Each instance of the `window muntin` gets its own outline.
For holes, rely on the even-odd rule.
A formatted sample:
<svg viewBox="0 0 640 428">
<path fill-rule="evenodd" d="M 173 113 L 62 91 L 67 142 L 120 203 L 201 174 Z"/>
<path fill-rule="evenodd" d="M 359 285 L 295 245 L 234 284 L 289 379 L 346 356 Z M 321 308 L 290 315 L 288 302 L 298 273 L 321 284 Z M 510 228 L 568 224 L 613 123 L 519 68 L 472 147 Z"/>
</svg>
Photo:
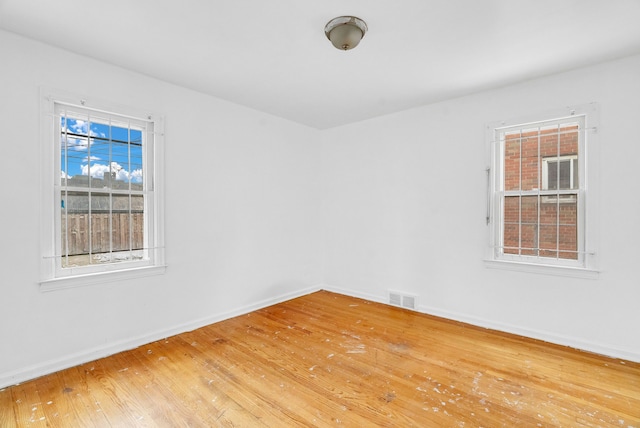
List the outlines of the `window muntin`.
<svg viewBox="0 0 640 428">
<path fill-rule="evenodd" d="M 494 245 L 494 259 L 499 260 L 578 267 L 584 267 L 586 242 L 585 237 L 585 119 L 585 115 L 575 115 L 550 121 L 527 123 L 523 125 L 496 127 L 494 133 L 493 181 Z"/>
</svg>

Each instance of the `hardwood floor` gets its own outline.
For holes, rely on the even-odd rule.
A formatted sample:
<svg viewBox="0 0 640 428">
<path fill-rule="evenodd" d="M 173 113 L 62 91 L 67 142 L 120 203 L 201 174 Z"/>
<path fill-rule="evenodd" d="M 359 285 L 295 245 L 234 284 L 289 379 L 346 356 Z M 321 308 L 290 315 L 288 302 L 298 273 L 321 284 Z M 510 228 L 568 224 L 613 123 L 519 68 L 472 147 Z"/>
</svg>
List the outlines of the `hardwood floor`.
<svg viewBox="0 0 640 428">
<path fill-rule="evenodd" d="M 394 427 L 640 427 L 640 364 L 595 355 L 516 336 L 488 330 L 353 298 L 322 291 L 63 371 L 0 391 L 0 426 L 90 427 L 94 426 L 195 427 L 375 426 Z"/>
</svg>

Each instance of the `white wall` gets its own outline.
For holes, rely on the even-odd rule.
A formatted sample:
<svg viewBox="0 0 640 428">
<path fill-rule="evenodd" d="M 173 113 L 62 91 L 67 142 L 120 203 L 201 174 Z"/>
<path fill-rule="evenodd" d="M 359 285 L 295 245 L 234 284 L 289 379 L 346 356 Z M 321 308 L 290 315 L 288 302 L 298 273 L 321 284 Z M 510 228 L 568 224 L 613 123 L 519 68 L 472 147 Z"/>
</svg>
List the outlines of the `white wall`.
<svg viewBox="0 0 640 428">
<path fill-rule="evenodd" d="M 317 131 L 261 113 L 0 31 L 0 102 L 2 161 L 0 177 L 4 194 L 0 222 L 4 227 L 0 248 L 0 386 L 5 385 L 158 338 L 315 289 L 321 281 L 321 252 L 319 224 L 319 137 Z M 39 178 L 38 174 L 39 92 L 40 85 L 126 105 L 145 108 L 165 114 L 166 174 L 166 275 L 44 293 L 39 290 Z"/>
<path fill-rule="evenodd" d="M 417 294 L 423 311 L 640 361 L 640 288 L 635 266 L 639 258 L 640 202 L 633 187 L 640 151 L 636 131 L 640 109 L 640 57 L 629 58 L 321 132 L 0 31 L 0 100 L 3 200 L 0 219 L 5 226 L 0 247 L 0 387 L 316 289 L 323 283 L 328 288 L 385 302 L 388 287 Z M 161 112 L 166 116 L 166 248 L 168 271 L 162 276 L 42 293 L 37 285 L 39 260 L 38 93 L 40 85 Z M 593 101 L 600 103 L 600 259 L 601 273 L 597 280 L 558 277 L 487 269 L 482 261 L 488 240 L 485 219 L 485 123 Z"/>
<path fill-rule="evenodd" d="M 640 280 L 637 269 L 640 258 L 640 201 L 636 189 L 640 147 L 637 128 L 640 123 L 640 56 L 620 60 L 411 110 L 323 132 L 323 150 L 325 245 L 324 278 L 328 288 L 387 302 L 387 289 L 402 290 L 419 295 L 420 310 L 602 353 L 640 361 Z M 489 269 L 483 263 L 489 233 L 486 224 L 485 125 L 490 122 L 535 114 L 557 108 L 596 101 L 601 107 L 599 136 L 600 190 L 600 245 L 597 249 L 601 271 L 598 279 L 583 279 Z"/>
</svg>

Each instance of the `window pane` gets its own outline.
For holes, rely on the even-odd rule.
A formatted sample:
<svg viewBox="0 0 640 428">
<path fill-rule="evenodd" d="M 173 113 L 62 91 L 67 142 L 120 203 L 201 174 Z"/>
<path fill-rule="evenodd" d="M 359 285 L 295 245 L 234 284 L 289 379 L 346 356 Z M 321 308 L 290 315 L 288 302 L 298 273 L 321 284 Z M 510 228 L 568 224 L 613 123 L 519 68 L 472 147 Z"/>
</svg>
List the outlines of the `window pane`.
<svg viewBox="0 0 640 428">
<path fill-rule="evenodd" d="M 524 255 L 534 256 L 538 255 L 538 247 L 537 243 L 538 239 L 538 224 L 523 224 L 521 227 L 521 254 Z"/>
<path fill-rule="evenodd" d="M 504 186 L 505 190 L 520 190 L 520 162 L 521 154 L 520 133 L 515 134 L 505 134 L 505 145 L 504 152 L 505 150 L 504 166 L 505 170 L 504 175 Z"/>
<path fill-rule="evenodd" d="M 524 250 L 522 254 L 531 255 L 537 255 L 538 241 L 538 197 L 536 196 L 521 197 L 521 213 L 522 233 L 521 244 Z"/>
<path fill-rule="evenodd" d="M 560 199 L 554 198 L 554 202 L 550 203 L 542 204 L 540 213 L 541 223 L 540 248 L 546 251 L 541 251 L 541 256 L 571 259 L 577 259 L 577 195 L 561 195 Z M 556 250 L 570 250 L 564 252 Z"/>
<path fill-rule="evenodd" d="M 520 197 L 504 197 L 504 209 L 503 216 L 504 220 L 503 239 L 503 249 L 505 253 L 512 254 L 519 254 L 520 238 L 520 226 L 519 222 L 520 214 Z"/>
<path fill-rule="evenodd" d="M 62 191 L 61 200 L 61 252 L 62 256 L 61 263 L 62 267 L 67 267 L 87 265 L 89 262 L 88 254 L 89 250 L 89 227 L 88 204 L 88 193 L 72 192 L 66 193 Z"/>
<path fill-rule="evenodd" d="M 105 193 L 99 193 L 91 192 L 91 210 L 93 214 L 100 213 L 109 212 L 111 203 L 110 199 L 109 194 Z"/>
<path fill-rule="evenodd" d="M 142 131 L 132 129 L 130 132 L 130 147 L 129 145 L 130 153 L 130 180 L 132 189 L 142 190 L 143 186 L 143 165 L 142 142 Z"/>
<path fill-rule="evenodd" d="M 539 187 L 539 134 L 538 130 L 534 129 L 523 133 L 521 148 L 522 153 L 521 170 L 522 191 L 538 189 Z"/>
<path fill-rule="evenodd" d="M 505 235 L 504 240 L 504 246 L 503 250 L 505 254 L 519 254 L 519 248 L 520 244 L 519 237 L 519 224 L 504 224 L 504 231 Z"/>
<path fill-rule="evenodd" d="M 561 225 L 577 226 L 577 215 L 578 211 L 577 200 L 577 195 L 560 195 L 559 198 L 559 220 L 558 220 Z"/>
<path fill-rule="evenodd" d="M 86 121 L 63 115 L 60 119 L 61 130 L 60 139 L 60 160 L 61 184 L 70 186 L 85 187 L 89 186 L 88 174 L 82 175 L 82 171 L 83 165 L 88 159 L 89 146 L 91 142 L 87 132 L 88 125 Z"/>
<path fill-rule="evenodd" d="M 504 219 L 505 223 L 512 224 L 518 224 L 520 217 L 520 196 L 509 196 L 505 197 L 504 210 Z"/>
<path fill-rule="evenodd" d="M 521 210 L 522 222 L 525 224 L 537 224 L 538 220 L 538 196 L 525 196 L 521 198 Z"/>
<path fill-rule="evenodd" d="M 92 263 L 99 263 L 99 259 L 98 255 L 102 253 L 108 253 L 110 250 L 110 225 L 108 212 L 98 211 L 92 213 L 90 217 L 91 223 L 91 252 L 93 256 Z"/>
<path fill-rule="evenodd" d="M 547 179 L 548 186 L 547 184 L 547 189 L 552 190 L 558 190 L 558 168 L 559 162 L 555 161 L 547 161 L 547 173 L 548 181 Z"/>
<path fill-rule="evenodd" d="M 560 161 L 558 166 L 559 168 L 559 189 L 571 189 L 571 179 L 572 178 L 571 171 L 571 160 Z"/>
<path fill-rule="evenodd" d="M 559 242 L 559 253 L 558 257 L 565 259 L 578 259 L 577 248 L 577 225 L 560 225 L 559 228 L 560 239 Z"/>
<path fill-rule="evenodd" d="M 143 230 L 144 224 L 144 200 L 143 196 L 132 196 L 130 201 L 129 195 L 113 195 L 113 247 L 115 251 L 142 250 L 144 245 L 144 234 Z"/>
<path fill-rule="evenodd" d="M 558 237 L 557 235 L 558 231 L 557 224 L 548 224 L 542 223 L 540 227 L 540 247 L 541 251 L 540 255 L 543 257 L 557 257 L 557 241 Z"/>
<path fill-rule="evenodd" d="M 110 229 L 109 214 L 111 207 L 109 194 L 101 193 L 92 193 L 90 200 L 91 212 L 90 216 L 91 242 L 91 255 L 92 253 L 91 263 L 101 263 L 98 254 L 110 251 Z"/>
</svg>

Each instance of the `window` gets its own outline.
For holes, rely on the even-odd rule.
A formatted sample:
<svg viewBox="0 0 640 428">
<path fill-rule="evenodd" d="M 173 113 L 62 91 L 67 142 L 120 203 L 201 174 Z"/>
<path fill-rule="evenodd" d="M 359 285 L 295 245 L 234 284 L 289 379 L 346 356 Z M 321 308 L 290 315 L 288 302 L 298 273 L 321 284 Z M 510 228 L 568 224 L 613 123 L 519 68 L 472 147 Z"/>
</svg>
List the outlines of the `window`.
<svg viewBox="0 0 640 428">
<path fill-rule="evenodd" d="M 54 287 L 73 285 L 114 279 L 115 275 L 125 277 L 158 273 L 164 269 L 160 178 L 161 158 L 161 121 L 154 116 L 112 107 L 47 95 L 43 100 L 43 182 L 44 194 L 43 223 L 47 237 L 43 243 L 43 284 Z"/>
<path fill-rule="evenodd" d="M 572 189 L 577 190 L 579 181 L 578 174 L 578 155 L 564 156 L 550 157 L 542 159 L 542 190 L 565 190 Z M 541 203 L 577 203 L 576 193 L 565 194 L 558 197 L 547 195 L 543 195 L 541 199 Z"/>
<path fill-rule="evenodd" d="M 595 119 L 594 104 L 546 117 L 542 120 L 509 124 L 505 122 L 489 127 L 491 152 L 489 213 L 488 218 L 491 228 L 491 260 L 536 265 L 544 265 L 577 268 L 593 268 L 595 239 L 594 222 L 586 211 L 593 212 L 592 187 L 586 185 L 594 175 L 595 161 L 586 162 L 595 156 L 587 155 L 592 149 L 595 126 L 591 124 Z"/>
<path fill-rule="evenodd" d="M 542 168 L 542 190 L 569 189 L 577 189 L 579 181 L 578 176 L 578 155 L 548 157 L 543 159 Z"/>
</svg>

